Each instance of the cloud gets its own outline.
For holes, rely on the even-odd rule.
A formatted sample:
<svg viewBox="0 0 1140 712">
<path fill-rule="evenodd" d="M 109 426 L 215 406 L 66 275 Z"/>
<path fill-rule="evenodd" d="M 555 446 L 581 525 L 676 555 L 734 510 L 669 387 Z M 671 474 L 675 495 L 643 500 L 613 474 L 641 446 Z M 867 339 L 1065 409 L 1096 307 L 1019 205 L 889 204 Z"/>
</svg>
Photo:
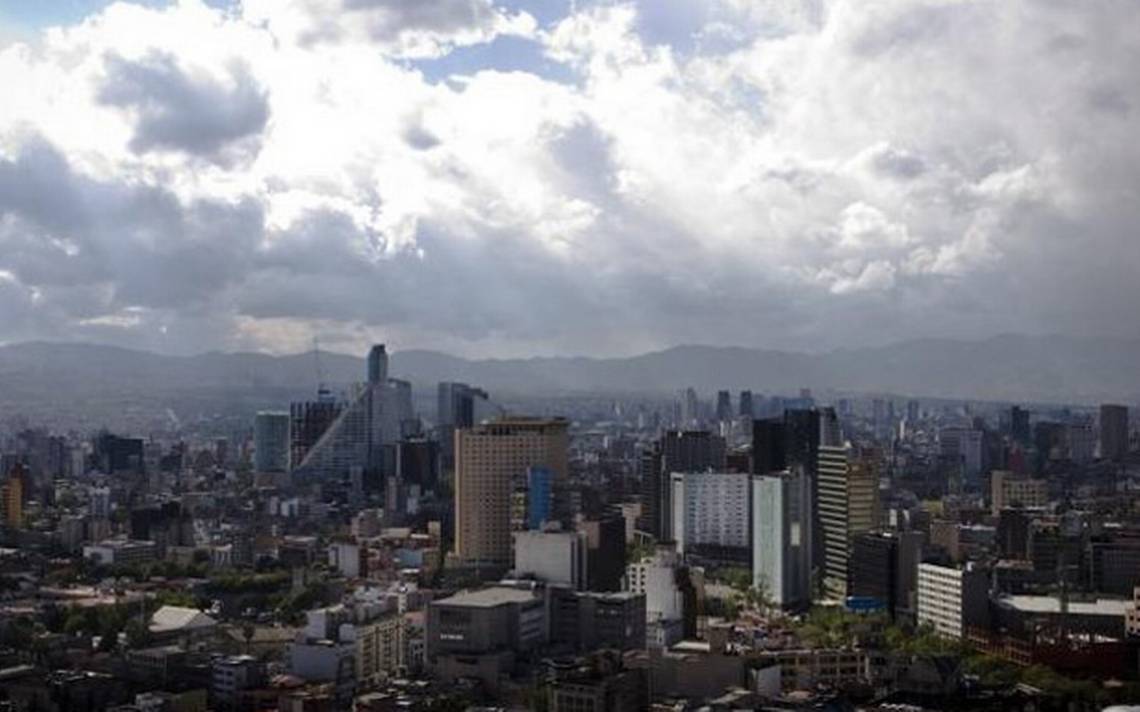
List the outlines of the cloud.
<svg viewBox="0 0 1140 712">
<path fill-rule="evenodd" d="M 890 0 L 797 3 L 696 0 L 683 10 L 655 2 L 582 2 L 544 11 L 542 26 L 519 7 L 483 1 L 250 0 L 226 10 L 184 0 L 159 9 L 119 2 L 79 23 L 0 49 L 0 83 L 11 89 L 0 106 L 0 325 L 9 338 L 88 337 L 182 351 L 210 348 L 304 349 L 316 332 L 330 349 L 358 350 L 371 339 L 478 354 L 635 351 L 687 341 L 821 349 L 916 336 L 984 336 L 1003 331 L 1129 334 L 1136 331 L 1140 165 L 1131 108 L 1140 105 L 1140 9 L 1123 4 L 1000 4 Z M 520 38 L 561 67 L 549 75 L 463 48 L 492 48 L 498 38 Z M 444 75 L 425 74 L 423 57 L 447 61 Z"/>
<path fill-rule="evenodd" d="M 531 36 L 537 27 L 534 18 L 525 12 L 509 13 L 488 0 L 306 0 L 248 0 L 242 5 L 245 19 L 264 25 L 277 37 L 302 46 L 351 42 L 365 42 L 383 49 L 387 54 L 404 58 L 432 58 L 446 54 L 453 48 L 489 42 L 499 35 Z"/>
<path fill-rule="evenodd" d="M 264 91 L 251 76 L 247 66 L 236 62 L 226 68 L 226 78 L 221 82 L 205 73 L 191 73 L 180 68 L 174 56 L 156 51 L 136 62 L 112 55 L 106 61 L 106 78 L 98 90 L 98 100 L 104 104 L 129 110 L 134 115 L 135 129 L 130 144 L 131 149 L 140 153 L 155 150 L 175 150 L 216 161 L 227 161 L 236 154 L 249 158 L 258 151 L 260 135 L 269 119 L 269 104 Z"/>
</svg>

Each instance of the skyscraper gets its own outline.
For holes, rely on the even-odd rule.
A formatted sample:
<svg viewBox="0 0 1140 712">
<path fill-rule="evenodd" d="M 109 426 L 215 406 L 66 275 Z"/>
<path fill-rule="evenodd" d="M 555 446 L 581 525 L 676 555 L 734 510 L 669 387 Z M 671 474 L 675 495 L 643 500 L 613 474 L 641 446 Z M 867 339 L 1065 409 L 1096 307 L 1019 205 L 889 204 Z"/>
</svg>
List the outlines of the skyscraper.
<svg viewBox="0 0 1140 712">
<path fill-rule="evenodd" d="M 683 428 L 692 428 L 699 425 L 701 420 L 700 403 L 696 391 L 691 387 L 684 390 L 681 394 L 681 422 L 679 425 Z"/>
<path fill-rule="evenodd" d="M 740 416 L 751 418 L 755 416 L 753 400 L 753 395 L 751 390 L 742 390 L 739 395 L 738 411 Z"/>
<path fill-rule="evenodd" d="M 1010 412 L 1010 436 L 1013 441 L 1027 447 L 1032 443 L 1032 435 L 1030 427 L 1030 415 L 1029 411 L 1016 405 L 1011 407 Z"/>
<path fill-rule="evenodd" d="M 376 344 L 371 349 L 368 356 L 368 382 L 371 384 L 383 384 L 387 382 L 388 378 L 388 358 L 386 352 L 385 345 L 381 344 Z"/>
<path fill-rule="evenodd" d="M 321 394 L 316 401 L 295 402 L 290 405 L 290 469 L 298 467 L 311 449 L 337 418 L 341 407 L 326 394 Z"/>
<path fill-rule="evenodd" d="M 856 535 L 873 530 L 875 525 L 878 500 L 877 481 L 874 469 L 868 462 L 852 461 L 850 450 L 844 446 L 824 446 L 819 449 L 819 462 L 817 484 L 818 519 L 823 540 L 823 557 L 822 566 L 824 590 L 829 597 L 841 599 L 847 595 L 852 541 Z"/>
<path fill-rule="evenodd" d="M 455 478 L 456 552 L 462 563 L 507 566 L 511 557 L 511 496 L 515 479 L 524 476 L 528 468 L 543 467 L 550 470 L 554 486 L 566 480 L 568 468 L 568 423 L 563 419 L 516 418 L 501 419 L 455 431 L 456 474 Z"/>
<path fill-rule="evenodd" d="M 453 471 L 455 466 L 454 433 L 456 429 L 472 427 L 475 423 L 475 402 L 477 398 L 486 399 L 488 394 L 480 389 L 472 387 L 465 383 L 451 382 L 439 382 L 437 389 L 436 433 L 441 449 L 441 467 L 443 471 L 449 473 Z"/>
<path fill-rule="evenodd" d="M 673 538 L 671 513 L 672 509 L 671 498 L 672 492 L 669 475 L 675 472 L 702 472 L 710 470 L 724 471 L 726 452 L 725 439 L 704 430 L 671 430 L 663 433 L 660 441 L 661 467 L 660 479 L 658 485 L 661 499 L 658 505 L 660 520 L 659 540 L 664 542 Z"/>
<path fill-rule="evenodd" d="M 1100 406 L 1100 449 L 1102 458 L 1116 462 L 1122 461 L 1129 452 L 1129 420 L 1128 407 L 1120 405 L 1105 404 Z"/>
<path fill-rule="evenodd" d="M 286 472 L 289 466 L 290 448 L 289 428 L 290 424 L 290 414 L 285 412 L 261 411 L 256 414 L 254 424 L 254 467 L 256 472 Z"/>
<path fill-rule="evenodd" d="M 730 392 L 726 390 L 720 390 L 717 395 L 716 414 L 717 421 L 724 421 L 731 420 L 733 416 L 733 412 Z"/>
<path fill-rule="evenodd" d="M 411 410 L 411 388 L 408 382 L 388 378 L 387 356 L 383 344 L 372 347 L 368 359 L 368 381 L 356 387 L 343 407 L 332 406 L 338 411 L 335 418 L 304 453 L 299 462 L 294 459 L 293 474 L 297 479 L 319 481 L 348 478 L 355 467 L 370 475 L 383 474 L 385 467 L 395 457 L 385 457 L 385 448 L 392 449 L 405 433 L 405 424 L 411 422 L 414 416 Z M 329 412 L 327 402 L 319 400 L 316 404 L 304 404 L 302 424 L 306 426 L 310 412 L 322 419 Z M 294 412 L 293 423 L 299 420 Z M 313 433 L 305 433 L 307 440 Z M 297 443 L 294 439 L 294 456 Z"/>
<path fill-rule="evenodd" d="M 803 608 L 810 604 L 811 596 L 812 521 L 810 483 L 801 466 L 793 470 L 752 477 L 752 527 L 755 544 L 752 553 L 753 585 L 764 588 L 773 604 L 786 609 Z"/>
<path fill-rule="evenodd" d="M 787 465 L 787 438 L 785 422 L 780 417 L 753 421 L 752 470 L 754 474 L 766 474 L 777 471 L 782 471 Z"/>
</svg>

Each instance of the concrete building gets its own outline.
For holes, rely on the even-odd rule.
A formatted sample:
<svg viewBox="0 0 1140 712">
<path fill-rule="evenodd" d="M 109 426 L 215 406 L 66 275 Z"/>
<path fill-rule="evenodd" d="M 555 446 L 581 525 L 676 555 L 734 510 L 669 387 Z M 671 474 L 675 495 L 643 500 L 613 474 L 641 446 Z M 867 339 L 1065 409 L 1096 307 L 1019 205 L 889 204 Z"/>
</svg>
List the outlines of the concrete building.
<svg viewBox="0 0 1140 712">
<path fill-rule="evenodd" d="M 646 643 L 651 647 L 668 647 L 695 632 L 697 600 L 700 596 L 698 575 L 683 564 L 681 558 L 673 549 L 663 546 L 651 557 L 627 565 L 624 587 L 627 591 L 645 596 L 646 624 Z"/>
<path fill-rule="evenodd" d="M 290 416 L 287 412 L 261 411 L 256 414 L 254 424 L 254 468 L 256 472 L 286 472 L 289 468 L 290 440 L 289 436 Z"/>
<path fill-rule="evenodd" d="M 988 581 L 984 572 L 969 565 L 964 568 L 947 567 L 931 563 L 922 563 L 918 565 L 917 624 L 931 626 L 937 634 L 947 638 L 964 639 L 968 627 L 982 625 L 986 622 L 988 605 Z"/>
<path fill-rule="evenodd" d="M 252 707 L 243 698 L 243 693 L 261 688 L 267 683 L 265 665 L 252 656 L 242 655 L 219 658 L 214 660 L 211 667 L 210 699 L 213 709 L 234 711 Z"/>
<path fill-rule="evenodd" d="M 1066 442 L 1069 459 L 1078 464 L 1084 465 L 1093 461 L 1096 449 L 1097 435 L 1091 423 L 1069 423 L 1066 432 Z"/>
<path fill-rule="evenodd" d="M 404 618 L 383 604 L 355 601 L 350 605 L 339 605 L 307 611 L 305 626 L 297 635 L 289 654 L 291 673 L 305 680 L 336 683 L 338 698 L 350 697 L 360 686 L 372 684 L 396 673 L 404 663 Z"/>
<path fill-rule="evenodd" d="M 823 540 L 824 559 L 822 563 L 824 589 L 827 596 L 842 600 L 847 594 L 852 542 L 856 536 L 874 529 L 877 523 L 878 501 L 878 475 L 870 462 L 853 461 L 848 447 L 820 446 L 816 499 L 818 507 L 817 515 Z"/>
<path fill-rule="evenodd" d="M 523 589 L 495 586 L 473 591 L 465 591 L 429 604 L 426 629 L 426 664 L 440 680 L 448 682 L 465 677 L 479 678 L 493 688 L 501 676 L 510 672 L 513 667 L 516 654 L 529 652 L 547 641 L 547 616 L 544 598 Z"/>
<path fill-rule="evenodd" d="M 752 543 L 750 532 L 750 494 L 751 476 L 747 473 L 703 472 L 673 472 L 670 476 L 671 488 L 672 522 L 671 529 L 678 552 L 685 554 L 698 554 L 719 558 L 739 558 L 747 562 Z"/>
<path fill-rule="evenodd" d="M 328 549 L 328 564 L 347 578 L 352 579 L 361 577 L 365 573 L 366 551 L 359 544 L 341 542 L 331 544 Z"/>
<path fill-rule="evenodd" d="M 613 592 L 620 591 L 622 587 L 622 578 L 625 571 L 627 520 L 620 509 L 612 509 L 596 517 L 579 517 L 576 523 L 576 530 L 586 537 L 587 553 L 587 589 L 596 592 Z"/>
<path fill-rule="evenodd" d="M 812 522 L 810 481 L 801 467 L 795 470 L 752 477 L 752 529 L 757 545 L 753 547 L 752 558 L 753 585 L 766 589 L 773 604 L 785 609 L 804 608 L 811 602 Z"/>
<path fill-rule="evenodd" d="M 552 644 L 563 644 L 580 651 L 587 651 L 603 648 L 621 650 L 632 650 L 644 647 L 646 640 L 646 598 L 644 594 L 629 592 L 602 593 L 573 591 L 569 589 L 554 588 L 550 590 L 550 638 Z"/>
<path fill-rule="evenodd" d="M 1034 509 L 1047 506 L 1049 502 L 1048 483 L 1044 480 L 1031 479 L 1008 471 L 996 470 L 991 473 L 991 493 L 992 513 L 996 516 L 1000 515 L 1002 510 L 1008 508 L 1015 508 Z"/>
<path fill-rule="evenodd" d="M 545 467 L 551 471 L 554 485 L 565 481 L 568 468 L 568 423 L 563 419 L 504 418 L 455 432 L 456 471 L 455 478 L 455 543 L 457 556 L 464 564 L 508 567 L 511 562 L 511 499 L 514 479 L 524 477 L 529 467 Z"/>
<path fill-rule="evenodd" d="M 534 577 L 549 584 L 558 584 L 568 586 L 576 590 L 585 590 L 587 582 L 587 543 L 585 535 L 577 532 L 556 532 L 524 531 L 514 533 L 514 570 L 517 575 Z"/>
<path fill-rule="evenodd" d="M 917 602 L 917 568 L 921 555 L 923 535 L 919 532 L 902 531 L 898 532 L 869 532 L 856 536 L 853 540 L 849 569 L 848 595 L 878 600 L 895 619 L 913 618 Z"/>
</svg>

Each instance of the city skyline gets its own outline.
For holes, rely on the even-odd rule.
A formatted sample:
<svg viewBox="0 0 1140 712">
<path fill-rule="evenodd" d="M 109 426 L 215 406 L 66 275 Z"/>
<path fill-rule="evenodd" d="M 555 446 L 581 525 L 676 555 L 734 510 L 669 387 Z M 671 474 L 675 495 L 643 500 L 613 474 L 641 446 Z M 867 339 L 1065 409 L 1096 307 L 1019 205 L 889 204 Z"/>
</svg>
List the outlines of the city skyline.
<svg viewBox="0 0 1140 712">
<path fill-rule="evenodd" d="M 924 337 L 983 339 L 1001 333 L 1126 337 L 1140 332 L 1133 275 L 1139 263 L 1135 126 L 1139 9 L 1125 4 L 788 3 L 705 0 L 689 3 L 450 0 L 423 4 L 417 12 L 383 0 L 101 3 L 11 3 L 0 16 L 0 80 L 13 89 L 0 112 L 0 324 L 7 340 L 56 339 L 119 343 L 171 353 L 225 350 L 300 351 L 318 337 L 326 349 L 355 352 L 373 341 L 478 356 L 568 353 L 631 355 L 683 342 L 823 350 Z"/>
</svg>

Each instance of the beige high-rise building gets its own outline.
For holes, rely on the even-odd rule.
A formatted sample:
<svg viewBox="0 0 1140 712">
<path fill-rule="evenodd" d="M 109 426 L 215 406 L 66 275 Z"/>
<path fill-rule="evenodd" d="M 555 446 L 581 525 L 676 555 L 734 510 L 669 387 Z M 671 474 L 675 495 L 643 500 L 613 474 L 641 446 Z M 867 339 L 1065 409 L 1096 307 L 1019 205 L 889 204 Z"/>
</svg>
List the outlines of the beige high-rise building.
<svg viewBox="0 0 1140 712">
<path fill-rule="evenodd" d="M 849 560 L 853 540 L 856 535 L 873 530 L 877 526 L 878 512 L 878 480 L 876 468 L 870 461 L 853 458 L 849 448 L 844 446 L 821 446 L 819 450 L 817 483 L 818 493 L 818 519 L 823 538 L 823 571 L 825 592 L 831 598 L 844 598 L 847 594 Z"/>
<path fill-rule="evenodd" d="M 515 482 L 524 478 L 529 467 L 545 467 L 551 471 L 554 484 L 565 482 L 568 470 L 568 423 L 564 418 L 550 419 L 509 417 L 455 431 L 456 470 L 455 475 L 456 554 L 462 563 L 501 566 L 510 566 L 512 551 L 511 524 L 511 497 Z"/>
</svg>

